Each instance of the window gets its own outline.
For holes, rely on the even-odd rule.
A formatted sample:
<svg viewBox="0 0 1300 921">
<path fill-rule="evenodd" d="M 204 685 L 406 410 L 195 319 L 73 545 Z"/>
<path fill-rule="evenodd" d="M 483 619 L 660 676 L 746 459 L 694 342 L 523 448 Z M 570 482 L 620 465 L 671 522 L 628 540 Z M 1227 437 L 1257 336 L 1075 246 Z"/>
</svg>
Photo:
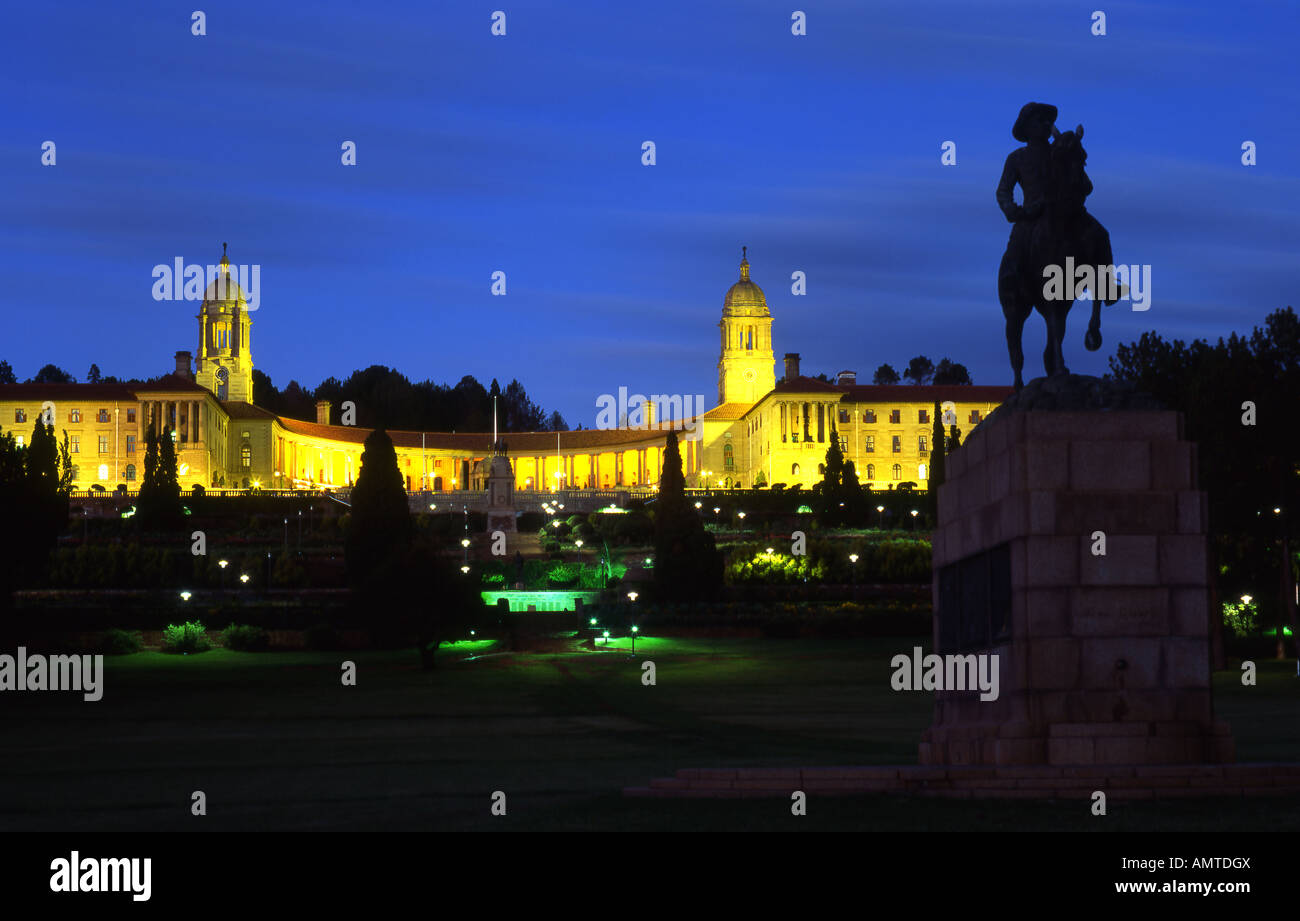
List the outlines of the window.
<svg viewBox="0 0 1300 921">
<path fill-rule="evenodd" d="M 732 444 L 725 444 L 723 449 L 724 461 L 724 466 L 727 468 L 734 468 L 734 452 Z"/>
<path fill-rule="evenodd" d="M 100 435 L 98 438 L 98 453 L 103 454 L 108 452 L 108 436 L 104 435 Z"/>
<path fill-rule="evenodd" d="M 71 469 L 72 478 L 74 481 L 80 479 L 80 475 L 79 466 L 73 465 Z"/>
<path fill-rule="evenodd" d="M 80 452 L 80 435 L 75 434 L 70 436 L 69 442 L 70 442 L 69 452 L 74 454 Z"/>
<path fill-rule="evenodd" d="M 136 409 L 127 409 L 127 423 L 136 423 Z"/>
<path fill-rule="evenodd" d="M 15 443 L 18 448 L 24 447 L 24 436 L 19 435 L 15 437 Z"/>
<path fill-rule="evenodd" d="M 890 412 L 890 422 L 898 425 L 901 421 L 901 410 L 895 409 Z"/>
<path fill-rule="evenodd" d="M 24 423 L 27 421 L 25 411 L 22 409 L 15 409 L 14 414 L 14 421 L 17 423 Z"/>
<path fill-rule="evenodd" d="M 869 409 L 864 411 L 863 416 L 863 423 L 875 423 L 877 420 L 876 414 L 873 410 Z"/>
<path fill-rule="evenodd" d="M 892 476 L 894 480 L 901 480 L 902 472 L 902 467 L 898 464 L 894 464 L 892 467 Z"/>
<path fill-rule="evenodd" d="M 840 424 L 847 424 L 850 422 L 850 418 L 848 410 L 839 408 L 837 417 Z"/>
<path fill-rule="evenodd" d="M 251 468 L 251 447 L 247 445 L 243 445 L 240 450 L 241 466 L 245 468 Z"/>
<path fill-rule="evenodd" d="M 108 410 L 101 408 L 98 413 L 98 423 L 108 423 L 110 420 Z"/>
<path fill-rule="evenodd" d="M 874 435 L 869 435 L 865 437 L 864 453 L 874 453 L 874 448 L 875 442 Z"/>
<path fill-rule="evenodd" d="M 981 414 L 979 410 L 970 410 L 969 421 L 972 424 L 981 422 Z"/>
<path fill-rule="evenodd" d="M 132 464 L 128 464 L 125 469 L 125 481 L 135 481 L 136 477 L 136 467 Z"/>
<path fill-rule="evenodd" d="M 135 446 L 136 436 L 132 435 L 126 435 L 126 454 L 135 454 Z"/>
<path fill-rule="evenodd" d="M 800 474 L 800 465 L 797 463 L 793 463 L 791 469 L 791 474 L 796 476 Z"/>
<path fill-rule="evenodd" d="M 107 464 L 101 464 L 98 468 L 98 478 L 101 480 L 107 480 L 109 477 L 109 469 Z"/>
<path fill-rule="evenodd" d="M 901 436 L 894 435 L 896 436 L 892 436 L 892 453 L 901 453 L 902 448 L 901 443 Z"/>
<path fill-rule="evenodd" d="M 918 449 L 920 454 L 924 455 L 928 453 L 928 443 L 927 436 L 921 434 L 918 438 Z"/>
<path fill-rule="evenodd" d="M 81 414 L 79 409 L 70 409 L 69 421 L 72 423 L 81 423 Z"/>
<path fill-rule="evenodd" d="M 818 475 L 825 475 L 825 465 L 819 463 L 818 468 Z"/>
<path fill-rule="evenodd" d="M 875 476 L 875 469 L 874 464 L 869 463 L 866 468 L 866 475 L 868 480 L 874 480 Z"/>
<path fill-rule="evenodd" d="M 847 436 L 840 436 L 838 440 L 839 440 L 839 446 L 842 453 L 847 453 L 848 449 Z"/>
<path fill-rule="evenodd" d="M 924 480 L 928 479 L 928 473 L 926 464 L 920 464 L 918 467 L 918 473 L 919 479 Z"/>
<path fill-rule="evenodd" d="M 928 410 L 924 409 L 920 409 L 918 412 L 918 423 L 929 423 L 930 421 Z"/>
</svg>

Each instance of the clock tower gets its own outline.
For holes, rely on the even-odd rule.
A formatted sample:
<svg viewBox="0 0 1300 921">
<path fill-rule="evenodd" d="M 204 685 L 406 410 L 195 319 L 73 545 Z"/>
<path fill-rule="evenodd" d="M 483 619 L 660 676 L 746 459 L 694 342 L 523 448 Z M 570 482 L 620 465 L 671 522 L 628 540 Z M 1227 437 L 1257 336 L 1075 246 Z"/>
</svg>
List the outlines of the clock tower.
<svg viewBox="0 0 1300 921">
<path fill-rule="evenodd" d="M 750 265 L 747 259 L 747 247 L 743 247 L 739 280 L 726 292 L 720 325 L 721 351 L 718 366 L 718 404 L 735 403 L 753 404 L 775 388 L 775 362 L 771 339 L 772 319 L 767 307 L 764 293 L 750 278 Z"/>
</svg>

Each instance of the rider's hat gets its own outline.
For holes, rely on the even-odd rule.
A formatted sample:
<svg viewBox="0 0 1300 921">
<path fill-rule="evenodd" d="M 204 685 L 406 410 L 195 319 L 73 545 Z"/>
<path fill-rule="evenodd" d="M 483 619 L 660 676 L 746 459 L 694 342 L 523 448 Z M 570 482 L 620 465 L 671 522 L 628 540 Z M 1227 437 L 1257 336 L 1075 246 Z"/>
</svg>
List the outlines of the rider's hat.
<svg viewBox="0 0 1300 921">
<path fill-rule="evenodd" d="M 1047 104 L 1031 102 L 1023 106 L 1015 123 L 1012 130 L 1013 137 L 1017 140 L 1027 143 L 1030 139 L 1027 133 L 1028 125 L 1034 122 L 1046 122 L 1049 126 L 1055 123 L 1058 112 L 1057 107 Z"/>
</svg>

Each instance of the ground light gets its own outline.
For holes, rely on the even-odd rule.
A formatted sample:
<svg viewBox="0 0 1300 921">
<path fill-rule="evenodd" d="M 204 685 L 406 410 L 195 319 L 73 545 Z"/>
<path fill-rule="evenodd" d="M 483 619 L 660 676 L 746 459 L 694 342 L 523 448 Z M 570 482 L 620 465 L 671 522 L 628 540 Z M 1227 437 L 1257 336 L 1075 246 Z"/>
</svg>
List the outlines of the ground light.
<svg viewBox="0 0 1300 921">
<path fill-rule="evenodd" d="M 190 599 L 192 594 L 188 591 L 182 591 L 180 594 L 181 599 L 187 603 Z"/>
<path fill-rule="evenodd" d="M 610 632 L 607 630 L 603 631 L 604 645 L 608 647 L 610 635 Z"/>
<path fill-rule="evenodd" d="M 223 559 L 218 561 L 218 565 L 223 571 L 228 565 L 228 561 Z"/>
<path fill-rule="evenodd" d="M 241 573 L 240 578 L 241 583 L 246 584 L 249 580 L 249 576 L 245 573 Z"/>
<path fill-rule="evenodd" d="M 695 508 L 698 510 L 702 508 L 702 502 L 698 501 L 697 500 L 694 504 Z"/>
<path fill-rule="evenodd" d="M 462 574 L 468 574 L 471 568 L 467 565 L 463 565 L 461 568 Z"/>
<path fill-rule="evenodd" d="M 631 637 L 632 645 L 631 654 L 635 656 L 635 647 L 637 635 L 639 631 L 637 626 L 635 624 L 630 628 L 631 632 Z M 1300 671 L 1300 664 L 1298 664 L 1298 671 Z"/>
</svg>

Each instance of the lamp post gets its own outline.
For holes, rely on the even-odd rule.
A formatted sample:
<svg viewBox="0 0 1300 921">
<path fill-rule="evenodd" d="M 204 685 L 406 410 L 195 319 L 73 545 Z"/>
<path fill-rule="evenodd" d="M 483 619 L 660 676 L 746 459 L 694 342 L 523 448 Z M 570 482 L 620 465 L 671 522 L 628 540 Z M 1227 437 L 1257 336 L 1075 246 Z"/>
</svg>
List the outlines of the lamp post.
<svg viewBox="0 0 1300 921">
<path fill-rule="evenodd" d="M 297 513 L 298 523 L 298 536 L 297 555 L 301 557 L 302 523 L 302 511 L 300 508 Z"/>
<path fill-rule="evenodd" d="M 855 553 L 851 553 L 849 557 L 851 564 L 851 584 L 856 584 L 856 563 L 860 557 Z"/>
<path fill-rule="evenodd" d="M 914 533 L 917 529 L 917 522 L 918 510 L 913 508 L 910 512 L 913 520 L 913 527 Z"/>
<path fill-rule="evenodd" d="M 284 528 L 284 552 L 287 557 L 287 522 L 288 520 L 286 516 L 283 520 Z"/>
<path fill-rule="evenodd" d="M 883 520 L 884 506 L 879 504 L 876 508 L 878 512 L 879 516 L 879 524 L 882 531 L 884 530 L 883 525 Z"/>
</svg>

